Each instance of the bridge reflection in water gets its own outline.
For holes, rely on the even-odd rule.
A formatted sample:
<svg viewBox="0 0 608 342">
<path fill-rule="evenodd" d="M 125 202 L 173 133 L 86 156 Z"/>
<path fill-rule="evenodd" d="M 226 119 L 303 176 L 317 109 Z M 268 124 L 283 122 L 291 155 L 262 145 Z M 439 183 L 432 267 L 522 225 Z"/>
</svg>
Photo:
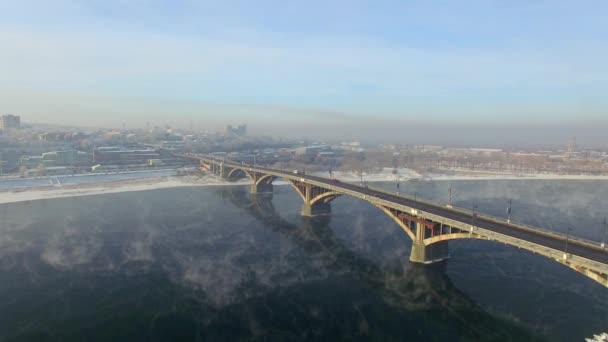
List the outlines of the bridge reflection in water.
<svg viewBox="0 0 608 342">
<path fill-rule="evenodd" d="M 429 264 L 441 261 L 448 257 L 448 241 L 456 239 L 476 239 L 497 241 L 540 254 L 567 266 L 608 287 L 608 248 L 596 242 L 582 239 L 539 228 L 514 223 L 475 212 L 405 195 L 399 195 L 379 189 L 306 174 L 237 163 L 203 155 L 183 154 L 175 156 L 195 160 L 205 169 L 220 177 L 232 180 L 247 176 L 252 180 L 251 194 L 271 193 L 273 189 L 273 181 L 279 178 L 285 179 L 296 191 L 303 201 L 301 212 L 303 216 L 312 217 L 326 215 L 331 211 L 330 202 L 343 195 L 355 197 L 371 203 L 392 218 L 412 240 L 410 262 Z"/>
<path fill-rule="evenodd" d="M 342 276 L 352 278 L 351 283 L 336 286 L 345 293 L 351 292 L 350 287 L 362 287 L 364 292 L 370 292 L 379 297 L 385 307 L 382 311 L 395 310 L 399 318 L 396 329 L 404 333 L 413 340 L 424 340 L 430 338 L 429 333 L 442 341 L 467 337 L 476 340 L 536 340 L 536 338 L 520 324 L 490 315 L 471 300 L 466 294 L 455 288 L 446 274 L 448 259 L 429 265 L 410 263 L 405 267 L 400 269 L 387 270 L 351 250 L 335 237 L 330 226 L 331 216 L 305 217 L 297 224 L 289 222 L 278 214 L 272 202 L 272 194 L 256 195 L 247 193 L 243 188 L 220 188 L 219 194 L 241 208 L 269 229 L 280 234 L 305 251 L 309 258 L 322 263 L 322 267 L 332 271 L 327 277 Z M 360 313 L 371 321 L 392 319 L 388 313 L 379 317 L 369 317 L 379 312 Z M 337 290 L 328 286 L 328 294 Z M 365 306 L 366 299 L 361 299 L 360 305 Z M 327 279 L 321 283 L 331 282 Z"/>
</svg>

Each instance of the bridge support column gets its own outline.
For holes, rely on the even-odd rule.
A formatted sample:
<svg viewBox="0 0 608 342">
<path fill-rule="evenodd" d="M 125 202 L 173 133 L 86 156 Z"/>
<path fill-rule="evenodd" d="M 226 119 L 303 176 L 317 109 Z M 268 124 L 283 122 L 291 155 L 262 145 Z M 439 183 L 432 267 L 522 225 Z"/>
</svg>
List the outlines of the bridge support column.
<svg viewBox="0 0 608 342">
<path fill-rule="evenodd" d="M 263 182 L 258 184 L 253 183 L 251 186 L 251 191 L 249 191 L 253 194 L 260 194 L 273 193 L 273 184 L 271 183 L 267 183 Z"/>
<path fill-rule="evenodd" d="M 212 173 L 219 177 L 224 178 L 223 169 L 223 167 L 222 166 L 218 164 L 212 163 L 211 165 Z"/>
<path fill-rule="evenodd" d="M 330 203 L 321 200 L 319 201 L 313 202 L 313 192 L 314 186 L 305 183 L 303 189 L 301 189 L 304 201 L 301 211 L 302 216 L 312 217 L 322 215 L 327 215 L 331 213 L 331 207 Z"/>
<path fill-rule="evenodd" d="M 220 165 L 219 170 L 219 176 L 224 179 L 227 179 L 231 169 L 228 168 L 223 165 Z"/>
<path fill-rule="evenodd" d="M 304 203 L 301 209 L 301 215 L 303 216 L 312 217 L 322 215 L 329 215 L 331 212 L 331 207 L 330 203 L 318 202 L 313 204 Z"/>
<path fill-rule="evenodd" d="M 423 244 L 416 242 L 412 243 L 412 248 L 410 256 L 410 262 L 419 263 L 429 264 L 437 262 L 444 260 L 448 258 L 448 241 L 442 241 L 427 246 Z"/>
<path fill-rule="evenodd" d="M 273 186 L 272 182 L 278 177 L 266 175 L 262 173 L 256 172 L 249 172 L 245 171 L 249 177 L 253 182 L 249 191 L 253 194 L 258 194 L 273 193 Z"/>
<path fill-rule="evenodd" d="M 410 262 L 428 264 L 437 262 L 448 258 L 448 241 L 441 241 L 426 246 L 423 241 L 426 235 L 425 220 L 421 218 L 417 223 L 416 221 L 415 239 L 412 244 L 412 248 L 410 256 Z"/>
</svg>

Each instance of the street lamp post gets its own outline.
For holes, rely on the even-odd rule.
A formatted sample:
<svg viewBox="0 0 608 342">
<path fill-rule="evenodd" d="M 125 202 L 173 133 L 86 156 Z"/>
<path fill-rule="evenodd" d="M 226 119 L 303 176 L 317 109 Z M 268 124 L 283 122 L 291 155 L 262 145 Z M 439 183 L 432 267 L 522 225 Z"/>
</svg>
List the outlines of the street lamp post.
<svg viewBox="0 0 608 342">
<path fill-rule="evenodd" d="M 396 192 L 398 196 L 400 193 L 400 178 L 398 177 L 396 177 Z"/>
<path fill-rule="evenodd" d="M 449 201 L 448 201 L 450 208 L 452 205 L 452 187 L 449 187 L 448 191 L 449 195 Z"/>
<path fill-rule="evenodd" d="M 511 219 L 512 202 L 512 199 L 510 199 L 508 200 L 507 217 L 508 215 L 507 220 L 507 222 L 510 223 Z"/>
<path fill-rule="evenodd" d="M 571 229 L 569 226 L 567 229 L 567 232 L 565 244 L 565 248 L 564 259 L 567 259 L 568 257 L 568 252 L 569 236 Z"/>
<path fill-rule="evenodd" d="M 605 217 L 603 221 L 604 231 L 604 233 L 601 245 L 602 248 L 606 247 L 606 240 L 608 233 L 608 229 L 607 218 Z"/>
<path fill-rule="evenodd" d="M 477 206 L 475 203 L 473 207 L 472 218 L 472 225 L 475 225 L 476 220 L 477 216 Z"/>
<path fill-rule="evenodd" d="M 361 186 L 363 186 L 363 170 L 364 169 L 360 168 L 360 178 Z"/>
</svg>

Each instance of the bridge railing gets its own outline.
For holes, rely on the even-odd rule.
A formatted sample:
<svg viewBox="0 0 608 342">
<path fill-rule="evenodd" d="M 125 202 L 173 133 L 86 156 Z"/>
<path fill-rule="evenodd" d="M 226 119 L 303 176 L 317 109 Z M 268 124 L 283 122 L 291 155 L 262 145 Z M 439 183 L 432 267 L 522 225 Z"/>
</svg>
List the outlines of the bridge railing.
<svg viewBox="0 0 608 342">
<path fill-rule="evenodd" d="M 509 226 L 515 229 L 520 229 L 542 234 L 548 236 L 577 243 L 590 247 L 602 250 L 602 248 L 599 242 L 574 236 L 565 234 L 547 229 L 533 226 L 519 222 L 489 215 L 476 212 L 475 213 L 477 217 L 486 220 Z M 474 212 L 467 209 L 435 201 L 427 199 L 421 199 L 416 196 L 412 196 L 407 194 L 402 194 L 396 191 L 390 191 L 384 188 L 368 185 L 367 188 L 375 191 L 394 196 L 402 197 L 414 202 L 418 202 L 424 204 L 451 211 L 473 216 Z"/>
</svg>

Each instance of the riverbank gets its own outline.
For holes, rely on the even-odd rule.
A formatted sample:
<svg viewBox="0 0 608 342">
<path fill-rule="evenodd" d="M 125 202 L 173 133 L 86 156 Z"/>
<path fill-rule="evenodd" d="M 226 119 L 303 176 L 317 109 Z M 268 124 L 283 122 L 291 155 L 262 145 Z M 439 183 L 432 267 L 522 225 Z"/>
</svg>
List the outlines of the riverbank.
<svg viewBox="0 0 608 342">
<path fill-rule="evenodd" d="M 26 188 L 3 190 L 0 191 L 0 204 L 32 201 L 37 200 L 94 195 L 123 192 L 141 191 L 168 188 L 199 186 L 214 186 L 237 185 L 250 184 L 247 179 L 240 180 L 236 182 L 229 182 L 210 175 L 206 175 L 202 177 L 186 176 L 179 177 L 173 176 L 165 176 L 153 178 L 132 179 L 116 181 L 111 181 L 93 184 L 89 183 L 85 184 L 76 184 Z"/>
<path fill-rule="evenodd" d="M 234 182 L 229 182 L 209 174 L 199 176 L 181 176 L 158 174 L 154 175 L 146 174 L 146 178 L 137 178 L 117 179 L 108 175 L 96 178 L 96 182 L 78 182 L 70 183 L 53 181 L 51 176 L 47 178 L 51 181 L 38 182 L 33 182 L 30 186 L 10 188 L 0 188 L 0 204 L 32 201 L 37 200 L 94 195 L 112 193 L 149 190 L 180 187 L 245 185 L 250 184 L 249 179 L 244 179 Z M 429 174 L 421 175 L 410 169 L 399 169 L 394 174 L 392 168 L 386 168 L 379 173 L 361 175 L 356 173 L 334 171 L 331 176 L 345 182 L 359 183 L 362 179 L 368 183 L 379 182 L 439 181 L 479 180 L 608 180 L 608 176 L 568 175 L 544 174 L 526 174 L 520 175 L 506 174 L 466 173 L 449 175 L 441 174 Z M 314 173 L 315 176 L 329 177 L 327 173 Z M 288 184 L 284 181 L 275 181 L 275 185 Z"/>
</svg>

